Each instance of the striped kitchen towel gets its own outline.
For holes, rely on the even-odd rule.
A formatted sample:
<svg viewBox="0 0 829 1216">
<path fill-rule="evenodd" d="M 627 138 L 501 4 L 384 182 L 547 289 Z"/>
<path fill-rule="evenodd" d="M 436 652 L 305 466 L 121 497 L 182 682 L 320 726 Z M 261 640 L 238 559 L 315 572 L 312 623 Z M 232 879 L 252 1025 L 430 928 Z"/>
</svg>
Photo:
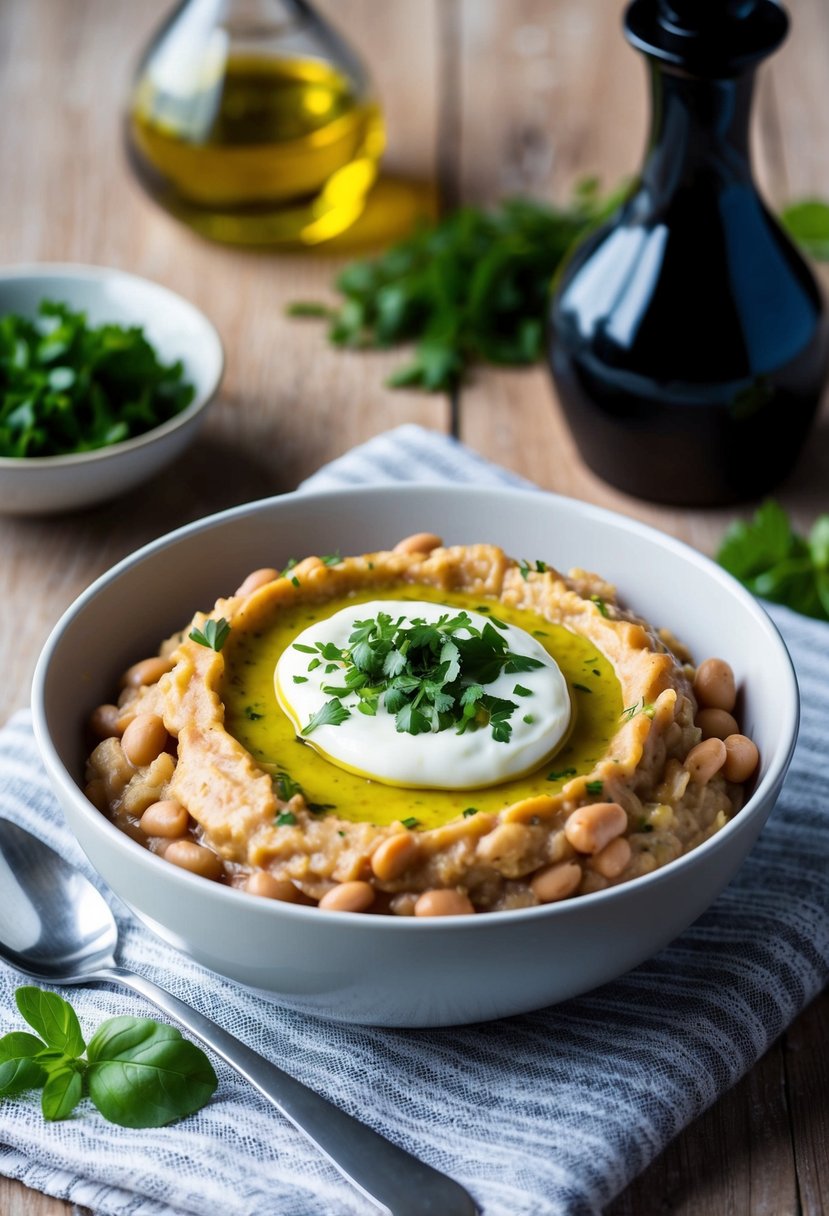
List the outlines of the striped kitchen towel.
<svg viewBox="0 0 829 1216">
<path fill-rule="evenodd" d="M 599 1212 L 686 1125 L 747 1071 L 825 982 L 829 971 L 829 782 L 814 779 L 825 767 L 829 722 L 829 627 L 773 607 L 773 615 L 792 653 L 803 695 L 803 721 L 797 751 L 778 806 L 740 873 L 707 913 L 660 955 L 614 983 L 557 1007 L 491 1024 L 415 1032 L 331 1024 L 287 1011 L 202 969 L 150 935 L 109 895 L 122 931 L 121 962 L 148 974 L 331 1099 L 466 1186 L 488 1216 L 580 1216 Z M 132 1131 L 106 1124 L 88 1105 L 66 1123 L 45 1124 L 36 1099 L 0 1102 L 0 1172 L 108 1216 L 215 1216 L 367 1216 L 374 1210 L 238 1076 L 217 1061 L 220 1085 L 214 1100 L 200 1113 L 164 1130 Z M 308 490 L 401 480 L 527 485 L 445 437 L 405 426 L 364 445 L 310 478 Z M 90 873 L 51 796 L 24 712 L 0 734 L 0 813 L 28 827 Z M 84 1028 L 90 1033 L 102 1018 L 119 1013 L 155 1016 L 143 1001 L 129 993 L 100 988 L 71 994 Z M 20 978 L 0 964 L 0 1034 L 20 1027 L 12 996 Z"/>
</svg>

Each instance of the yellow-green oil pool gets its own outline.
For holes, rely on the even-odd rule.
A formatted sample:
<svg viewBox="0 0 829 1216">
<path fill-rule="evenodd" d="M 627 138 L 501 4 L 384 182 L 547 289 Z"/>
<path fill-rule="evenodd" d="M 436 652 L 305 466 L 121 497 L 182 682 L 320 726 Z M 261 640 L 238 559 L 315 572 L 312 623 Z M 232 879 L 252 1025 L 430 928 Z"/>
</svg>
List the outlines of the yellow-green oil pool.
<svg viewBox="0 0 829 1216">
<path fill-rule="evenodd" d="M 430 828 L 445 824 L 469 810 L 496 812 L 523 798 L 556 792 L 574 775 L 588 773 L 607 750 L 623 709 L 620 685 L 612 667 L 591 641 L 535 614 L 465 593 L 449 592 L 432 587 L 408 585 L 404 588 L 373 588 L 324 602 L 280 605 L 270 625 L 254 630 L 234 629 L 224 647 L 225 672 L 219 692 L 225 706 L 226 729 L 270 772 L 288 774 L 300 787 L 312 808 L 331 811 L 342 819 L 384 825 L 414 817 L 419 828 Z M 297 736 L 293 725 L 275 700 L 273 672 L 279 656 L 304 629 L 349 605 L 373 600 L 430 601 L 494 615 L 536 637 L 556 660 L 569 686 L 573 708 L 573 724 L 560 750 L 534 772 L 495 786 L 467 791 L 395 787 L 342 770 Z"/>
</svg>

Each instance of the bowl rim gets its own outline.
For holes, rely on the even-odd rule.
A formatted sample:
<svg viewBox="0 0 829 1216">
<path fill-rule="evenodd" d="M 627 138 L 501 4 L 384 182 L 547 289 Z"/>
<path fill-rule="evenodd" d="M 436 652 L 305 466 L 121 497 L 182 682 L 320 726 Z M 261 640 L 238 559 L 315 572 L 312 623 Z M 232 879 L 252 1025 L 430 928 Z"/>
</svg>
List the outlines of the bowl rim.
<svg viewBox="0 0 829 1216">
<path fill-rule="evenodd" d="M 15 280 L 35 282 L 40 279 L 62 277 L 69 281 L 86 281 L 94 284 L 114 280 L 143 285 L 164 296 L 176 307 L 189 313 L 203 329 L 207 340 L 212 342 L 217 359 L 217 370 L 212 382 L 200 392 L 196 392 L 193 399 L 185 409 L 159 425 L 137 436 L 85 452 L 33 457 L 16 457 L 0 456 L 0 470 L 41 469 L 51 470 L 88 464 L 129 453 L 150 445 L 177 430 L 203 411 L 216 395 L 223 379 L 226 363 L 224 347 L 218 329 L 202 310 L 185 297 L 165 285 L 140 275 L 113 267 L 68 262 L 15 263 L 0 268 L 0 287 Z"/>
<path fill-rule="evenodd" d="M 626 893 L 667 882 L 724 846 L 771 803 L 767 813 L 772 811 L 796 746 L 800 720 L 799 688 L 792 660 L 779 629 L 759 601 L 711 558 L 671 535 L 631 517 L 580 500 L 542 490 L 462 484 L 446 485 L 427 482 L 411 482 L 402 484 L 368 485 L 286 493 L 241 504 L 185 524 L 130 553 L 97 578 L 64 612 L 48 636 L 38 659 L 32 682 L 33 728 L 41 756 L 52 782 L 65 790 L 77 811 L 97 831 L 101 831 L 121 855 L 194 891 L 205 893 L 205 879 L 168 864 L 162 872 L 154 868 L 165 863 L 103 816 L 88 800 L 61 759 L 49 734 L 45 701 L 46 681 L 51 660 L 65 629 L 108 585 L 147 559 L 185 539 L 289 501 L 329 501 L 364 496 L 374 500 L 392 494 L 411 498 L 436 492 L 458 499 L 474 493 L 537 504 L 540 493 L 566 510 L 574 510 L 596 523 L 619 527 L 676 553 L 724 586 L 755 619 L 778 654 L 788 685 L 779 695 L 787 708 L 780 721 L 792 724 L 786 748 L 771 764 L 745 803 L 726 825 L 697 847 L 652 872 L 611 887 L 570 899 L 537 906 L 433 918 L 397 917 L 337 911 L 252 897 L 243 891 L 221 884 L 210 883 L 212 897 L 236 907 L 240 899 L 251 912 L 319 924 L 334 924 L 401 932 L 393 926 L 409 925 L 409 932 L 445 932 L 453 927 L 466 930 L 475 926 L 512 923 L 572 915 L 588 901 L 591 906 L 624 898 Z"/>
</svg>

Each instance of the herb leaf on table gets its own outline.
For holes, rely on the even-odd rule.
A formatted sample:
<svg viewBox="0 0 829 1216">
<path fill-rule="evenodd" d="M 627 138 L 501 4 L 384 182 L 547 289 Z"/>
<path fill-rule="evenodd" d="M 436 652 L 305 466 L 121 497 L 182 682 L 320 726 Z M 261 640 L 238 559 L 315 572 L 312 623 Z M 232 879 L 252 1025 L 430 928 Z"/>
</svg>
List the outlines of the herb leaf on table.
<svg viewBox="0 0 829 1216">
<path fill-rule="evenodd" d="M 451 391 L 460 383 L 471 364 L 477 361 L 510 365 L 530 365 L 542 355 L 544 337 L 544 318 L 552 276 L 572 244 L 618 205 L 627 188 L 603 198 L 594 178 L 579 185 L 569 206 L 557 207 L 519 198 L 505 202 L 495 211 L 466 206 L 421 229 L 377 258 L 353 263 L 338 276 L 335 286 L 345 299 L 336 309 L 305 302 L 294 303 L 287 311 L 294 316 L 328 316 L 330 340 L 334 345 L 351 348 L 384 348 L 415 340 L 414 358 L 390 377 L 391 387 L 413 386 L 429 391 Z"/>
<path fill-rule="evenodd" d="M 817 260 L 829 261 L 829 203 L 816 199 L 805 199 L 791 204 L 783 209 L 779 218 L 791 237 L 800 245 L 803 250 Z"/>
<path fill-rule="evenodd" d="M 773 500 L 766 500 L 750 521 L 735 521 L 726 532 L 716 556 L 718 562 L 756 595 L 787 606 L 804 615 L 829 621 L 829 514 L 818 517 L 806 539 L 796 533 L 785 510 Z"/>
<path fill-rule="evenodd" d="M 66 1119 L 86 1094 L 107 1120 L 125 1127 L 144 1128 L 163 1126 L 198 1110 L 209 1100 L 216 1088 L 217 1078 L 205 1052 L 183 1038 L 176 1028 L 147 1019 L 122 1016 L 105 1020 L 86 1046 L 75 1010 L 67 1001 L 53 993 L 29 986 L 16 989 L 15 1000 L 24 1018 L 39 1033 L 13 1032 L 0 1038 L 0 1098 L 17 1098 L 32 1089 L 40 1089 L 43 1115 L 49 1121 Z"/>
</svg>

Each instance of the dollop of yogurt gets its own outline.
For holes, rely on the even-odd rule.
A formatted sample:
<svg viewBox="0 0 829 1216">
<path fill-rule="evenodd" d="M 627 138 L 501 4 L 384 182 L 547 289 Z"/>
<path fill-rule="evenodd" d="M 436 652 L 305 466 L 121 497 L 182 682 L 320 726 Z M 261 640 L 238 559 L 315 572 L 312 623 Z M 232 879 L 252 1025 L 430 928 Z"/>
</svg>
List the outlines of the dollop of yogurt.
<svg viewBox="0 0 829 1216">
<path fill-rule="evenodd" d="M 526 631 L 511 624 L 499 630 L 511 653 L 536 659 L 541 665 L 518 673 L 502 672 L 483 688 L 486 694 L 517 703 L 509 719 L 512 730 L 508 741 L 496 741 L 488 724 L 458 734 L 455 726 L 414 735 L 397 729 L 395 716 L 386 709 L 381 695 L 374 717 L 359 712 L 356 693 L 338 698 L 350 714 L 340 724 L 317 725 L 306 741 L 339 767 L 379 782 L 397 786 L 445 789 L 473 789 L 505 782 L 531 771 L 556 751 L 571 725 L 571 701 L 565 678 L 552 656 Z M 483 614 L 427 601 L 392 601 L 356 603 L 305 629 L 279 657 L 273 676 L 277 701 L 299 733 L 332 697 L 325 686 L 343 685 L 339 670 L 326 670 L 330 663 L 315 664 L 311 649 L 319 656 L 319 646 L 328 642 L 345 651 L 356 622 L 374 619 L 382 612 L 407 625 L 415 619 L 429 623 L 465 610 L 475 629 L 482 630 L 491 619 Z M 456 636 L 470 637 L 470 630 L 461 627 Z"/>
</svg>

